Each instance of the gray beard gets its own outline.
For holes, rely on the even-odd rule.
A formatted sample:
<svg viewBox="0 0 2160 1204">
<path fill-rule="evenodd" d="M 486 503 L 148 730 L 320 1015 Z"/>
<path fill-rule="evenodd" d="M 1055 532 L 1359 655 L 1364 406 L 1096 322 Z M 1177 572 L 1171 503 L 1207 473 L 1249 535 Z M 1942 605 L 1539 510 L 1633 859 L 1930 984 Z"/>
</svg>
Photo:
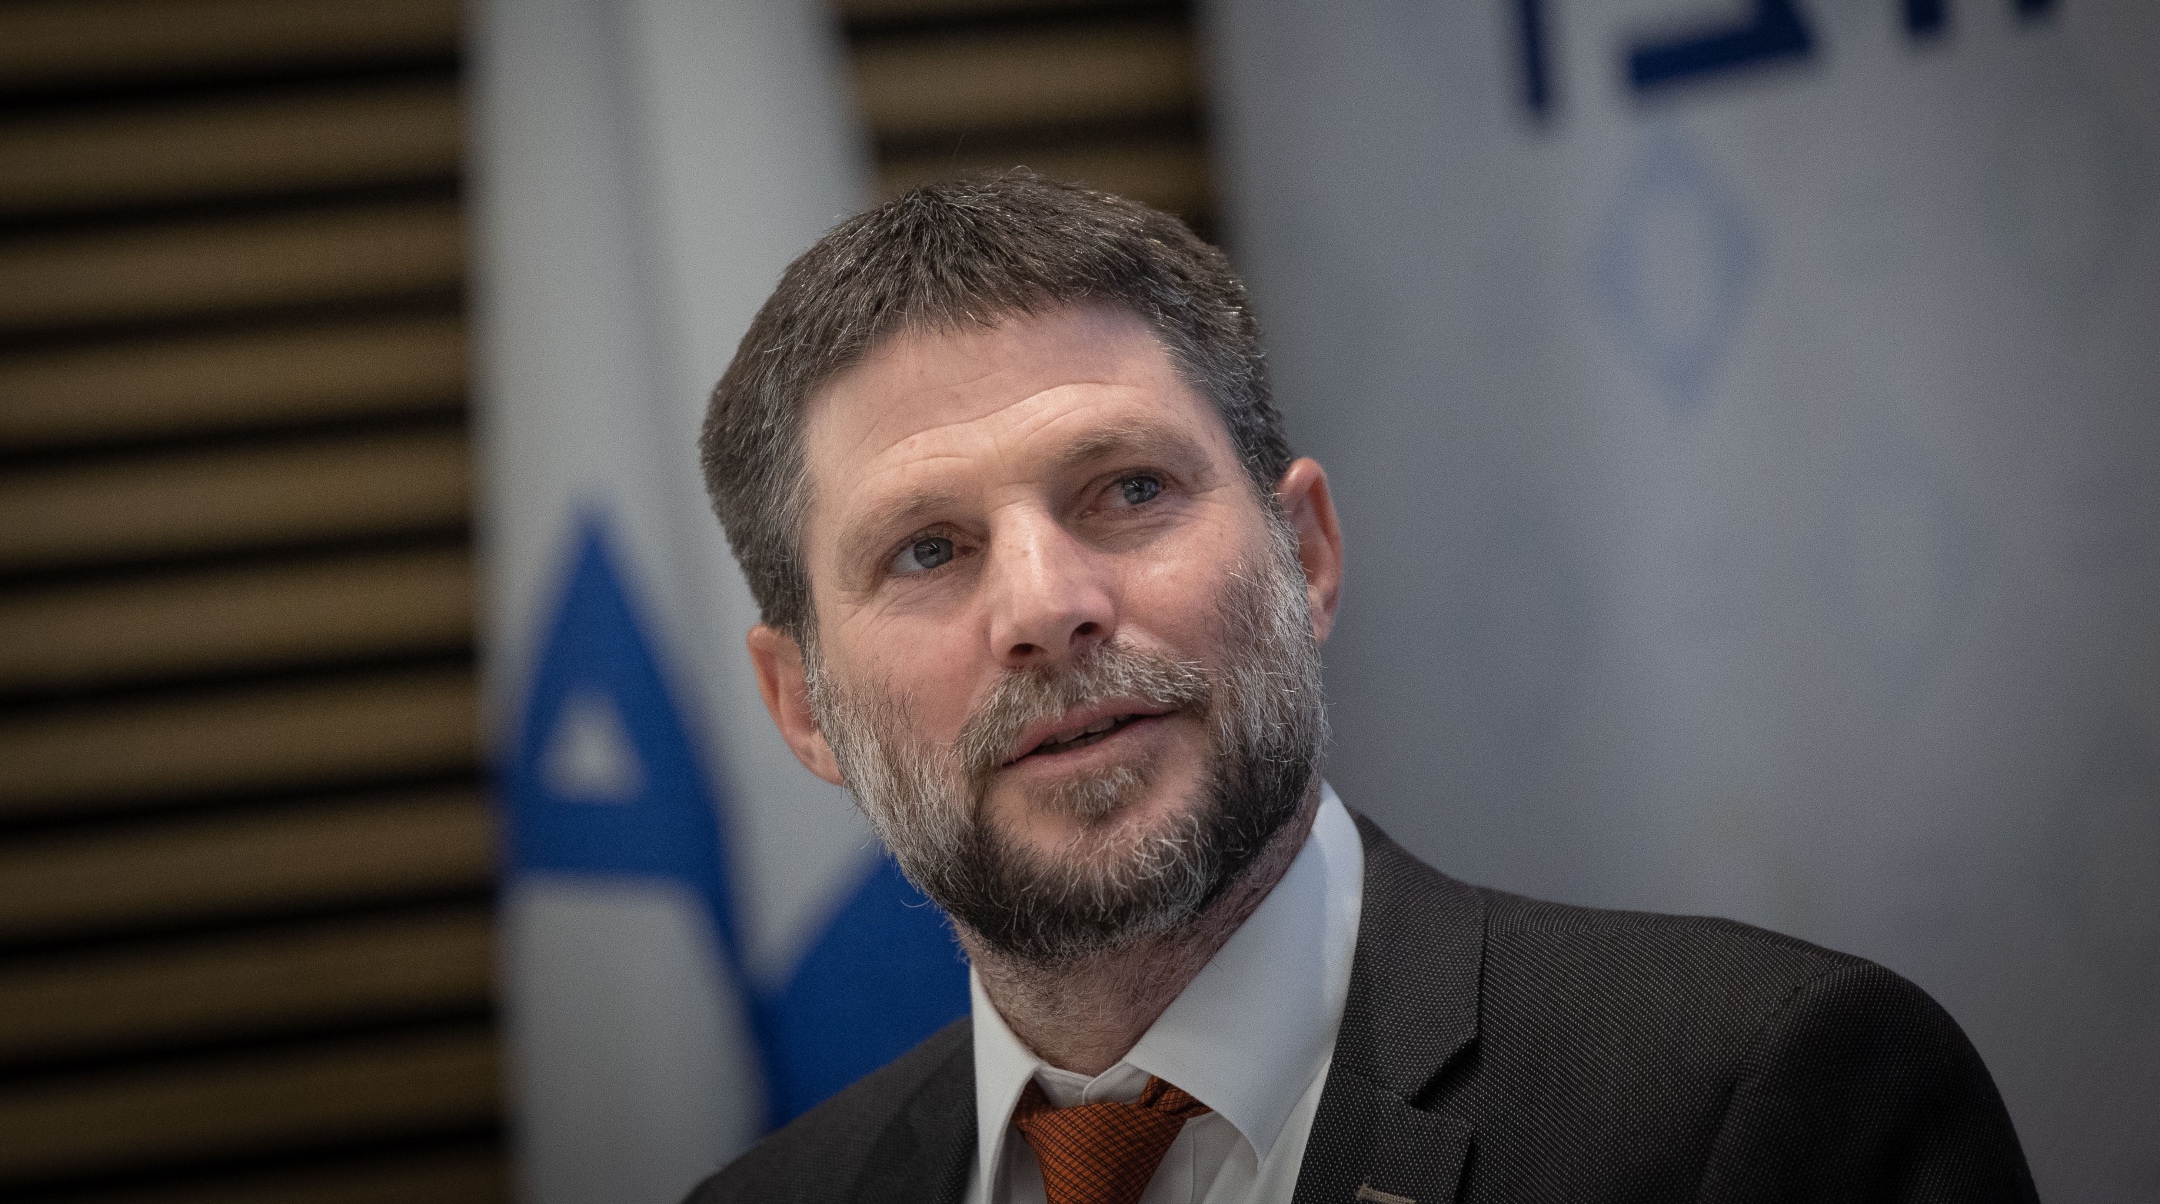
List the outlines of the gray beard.
<svg viewBox="0 0 2160 1204">
<path fill-rule="evenodd" d="M 1235 569 L 1217 607 L 1220 669 L 1163 657 L 1111 640 L 1060 667 L 1007 673 L 949 747 L 919 737 L 905 689 L 842 686 L 809 643 L 805 648 L 810 703 L 848 787 L 907 877 L 998 956 L 1045 969 L 1124 948 L 1188 924 L 1236 881 L 1314 790 L 1328 732 L 1319 659 L 1294 532 L 1272 512 L 1265 563 Z M 1081 823 L 1083 837 L 1053 860 L 1036 853 L 983 819 L 984 791 L 1023 730 L 1087 702 L 1113 696 L 1202 715 L 1210 733 L 1209 767 L 1198 798 L 1162 828 L 1133 838 L 1106 821 L 1150 786 L 1156 767 L 1144 761 L 1063 786 L 1035 802 L 1062 809 Z"/>
</svg>

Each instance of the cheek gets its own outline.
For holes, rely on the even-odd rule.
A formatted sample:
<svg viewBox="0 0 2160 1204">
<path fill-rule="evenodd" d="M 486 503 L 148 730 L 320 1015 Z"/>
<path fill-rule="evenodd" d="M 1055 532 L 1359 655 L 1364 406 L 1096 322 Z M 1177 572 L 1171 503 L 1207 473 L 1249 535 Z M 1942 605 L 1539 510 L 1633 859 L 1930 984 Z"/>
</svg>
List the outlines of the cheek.
<svg viewBox="0 0 2160 1204">
<path fill-rule="evenodd" d="M 1128 625 L 1164 642 L 1178 655 L 1214 661 L 1213 649 L 1207 646 L 1218 637 L 1220 604 L 1234 572 L 1259 572 L 1253 553 L 1237 551 L 1248 544 L 1235 531 L 1178 541 L 1183 546 L 1159 549 L 1160 554 L 1136 559 L 1125 576 L 1123 618 Z"/>
<path fill-rule="evenodd" d="M 840 624 L 839 633 L 848 650 L 847 661 L 860 681 L 879 683 L 880 689 L 907 695 L 909 712 L 920 736 L 941 744 L 951 742 L 965 723 L 982 671 L 973 660 L 958 653 L 952 632 L 938 624 L 901 617 L 864 618 Z"/>
<path fill-rule="evenodd" d="M 1211 566 L 1188 565 L 1151 567 L 1130 583 L 1125 601 L 1124 614 L 1125 626 L 1164 642 L 1175 656 L 1189 657 L 1208 651 L 1198 645 L 1213 637 L 1213 600 L 1219 593 L 1220 579 Z"/>
</svg>

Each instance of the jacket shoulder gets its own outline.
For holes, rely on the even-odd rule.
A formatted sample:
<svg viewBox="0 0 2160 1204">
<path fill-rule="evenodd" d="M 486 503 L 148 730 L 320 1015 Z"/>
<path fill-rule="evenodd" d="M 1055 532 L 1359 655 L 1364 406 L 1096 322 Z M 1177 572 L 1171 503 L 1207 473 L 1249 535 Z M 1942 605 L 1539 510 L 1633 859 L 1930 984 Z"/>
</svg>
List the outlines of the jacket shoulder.
<svg viewBox="0 0 2160 1204">
<path fill-rule="evenodd" d="M 1490 1106 L 1534 1132 L 1579 1134 L 1582 1140 L 1536 1151 L 1491 1133 L 1486 1177 L 1514 1192 L 1573 1194 L 1619 1167 L 1633 1180 L 1705 1199 L 1904 1198 L 1888 1185 L 1902 1183 L 1920 1198 L 2030 1200 L 2031 1189 L 2013 1129 L 1985 1067 L 1952 1018 L 1919 987 L 1877 963 L 1730 920 L 1566 906 L 1479 888 L 1487 907 L 1480 1073 Z"/>
<path fill-rule="evenodd" d="M 1552 1071 L 1581 1085 L 1651 1080 L 1690 1099 L 1670 1099 L 1667 1105 L 1714 1115 L 1753 1042 L 1811 983 L 1865 981 L 1871 989 L 1860 994 L 1890 1005 L 1875 1013 L 1856 1007 L 1845 1019 L 1854 1026 L 1898 1025 L 1923 1004 L 1920 990 L 1876 964 L 1750 925 L 1714 918 L 1598 909 L 1545 902 L 1480 888 L 1486 907 L 1481 1026 L 1488 1056 L 1498 1055 L 1501 1067 L 1536 1077 Z"/>
<path fill-rule="evenodd" d="M 1825 973 L 1868 969 L 1891 974 L 1864 959 L 1741 922 L 1713 917 L 1606 909 L 1549 902 L 1481 887 L 1473 888 L 1485 902 L 1488 963 L 1511 973 L 1576 973 L 1593 970 L 1611 986 L 1633 986 L 1657 994 L 1719 982 L 1742 991 L 1766 990 L 1774 994 Z"/>
<path fill-rule="evenodd" d="M 770 1135 L 693 1190 L 685 1204 L 720 1204 L 738 1201 L 826 1201 L 846 1198 L 851 1186 L 862 1177 L 881 1138 L 928 1092 L 965 1101 L 963 1126 L 973 1125 L 973 1056 L 971 1021 L 964 1017 L 940 1030 L 892 1063 L 853 1084 Z M 961 1134 L 972 1147 L 972 1127 Z"/>
<path fill-rule="evenodd" d="M 1544 901 L 1458 881 L 1418 859 L 1366 821 L 1367 917 L 1374 954 L 1390 960 L 1433 958 L 1441 931 L 1431 915 L 1449 913 L 1472 925 L 1479 1030 L 1486 1044 L 1517 1029 L 1536 1030 L 1554 1026 L 1582 1033 L 1599 1048 L 1626 1048 L 1650 1030 L 1704 1049 L 1733 1050 L 1793 989 L 1826 973 L 1857 972 L 1904 982 L 1872 963 L 1760 928 L 1724 919 L 1605 909 Z M 1696 1023 L 1710 1029 L 1687 1032 Z"/>
</svg>

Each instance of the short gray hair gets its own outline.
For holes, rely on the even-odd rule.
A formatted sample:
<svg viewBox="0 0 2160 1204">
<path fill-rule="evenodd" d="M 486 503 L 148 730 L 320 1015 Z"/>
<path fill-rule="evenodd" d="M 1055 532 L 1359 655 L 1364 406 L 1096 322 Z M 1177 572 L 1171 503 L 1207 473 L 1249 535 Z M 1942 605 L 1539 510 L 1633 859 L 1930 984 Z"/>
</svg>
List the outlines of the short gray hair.
<svg viewBox="0 0 2160 1204">
<path fill-rule="evenodd" d="M 766 623 L 802 641 L 814 636 L 808 574 L 799 539 L 807 492 L 803 434 L 805 404 L 830 378 L 862 361 L 879 342 L 903 331 L 989 327 L 1004 319 L 1076 304 L 1105 304 L 1127 308 L 1147 323 L 1188 382 L 1215 406 L 1261 499 L 1268 500 L 1292 456 L 1271 400 L 1259 334 L 1244 287 L 1221 254 L 1176 218 L 1129 200 L 1018 170 L 923 186 L 838 225 L 790 265 L 752 323 L 712 396 L 699 442 L 704 483 Z"/>
</svg>

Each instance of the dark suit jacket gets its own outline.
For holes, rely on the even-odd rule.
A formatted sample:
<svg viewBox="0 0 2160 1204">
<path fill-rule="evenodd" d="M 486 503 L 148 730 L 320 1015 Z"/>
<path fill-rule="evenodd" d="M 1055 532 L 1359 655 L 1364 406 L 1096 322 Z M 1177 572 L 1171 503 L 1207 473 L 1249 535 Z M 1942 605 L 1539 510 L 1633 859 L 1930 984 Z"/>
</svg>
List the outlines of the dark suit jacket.
<svg viewBox="0 0 2160 1204">
<path fill-rule="evenodd" d="M 1296 1188 L 1295 1204 L 1353 1204 L 1362 1186 L 1425 1204 L 1453 1201 L 2032 1201 L 2035 1193 L 2009 1118 L 1981 1060 L 1950 1017 L 1914 985 L 1872 963 L 1730 921 L 1603 911 L 1545 903 L 1465 885 L 1421 864 L 1360 817 L 1366 860 L 1363 905 L 1345 1013 Z M 959 1202 L 976 1148 L 971 1031 L 964 1019 L 784 1128 L 696 1189 L 690 1202 Z"/>
</svg>

